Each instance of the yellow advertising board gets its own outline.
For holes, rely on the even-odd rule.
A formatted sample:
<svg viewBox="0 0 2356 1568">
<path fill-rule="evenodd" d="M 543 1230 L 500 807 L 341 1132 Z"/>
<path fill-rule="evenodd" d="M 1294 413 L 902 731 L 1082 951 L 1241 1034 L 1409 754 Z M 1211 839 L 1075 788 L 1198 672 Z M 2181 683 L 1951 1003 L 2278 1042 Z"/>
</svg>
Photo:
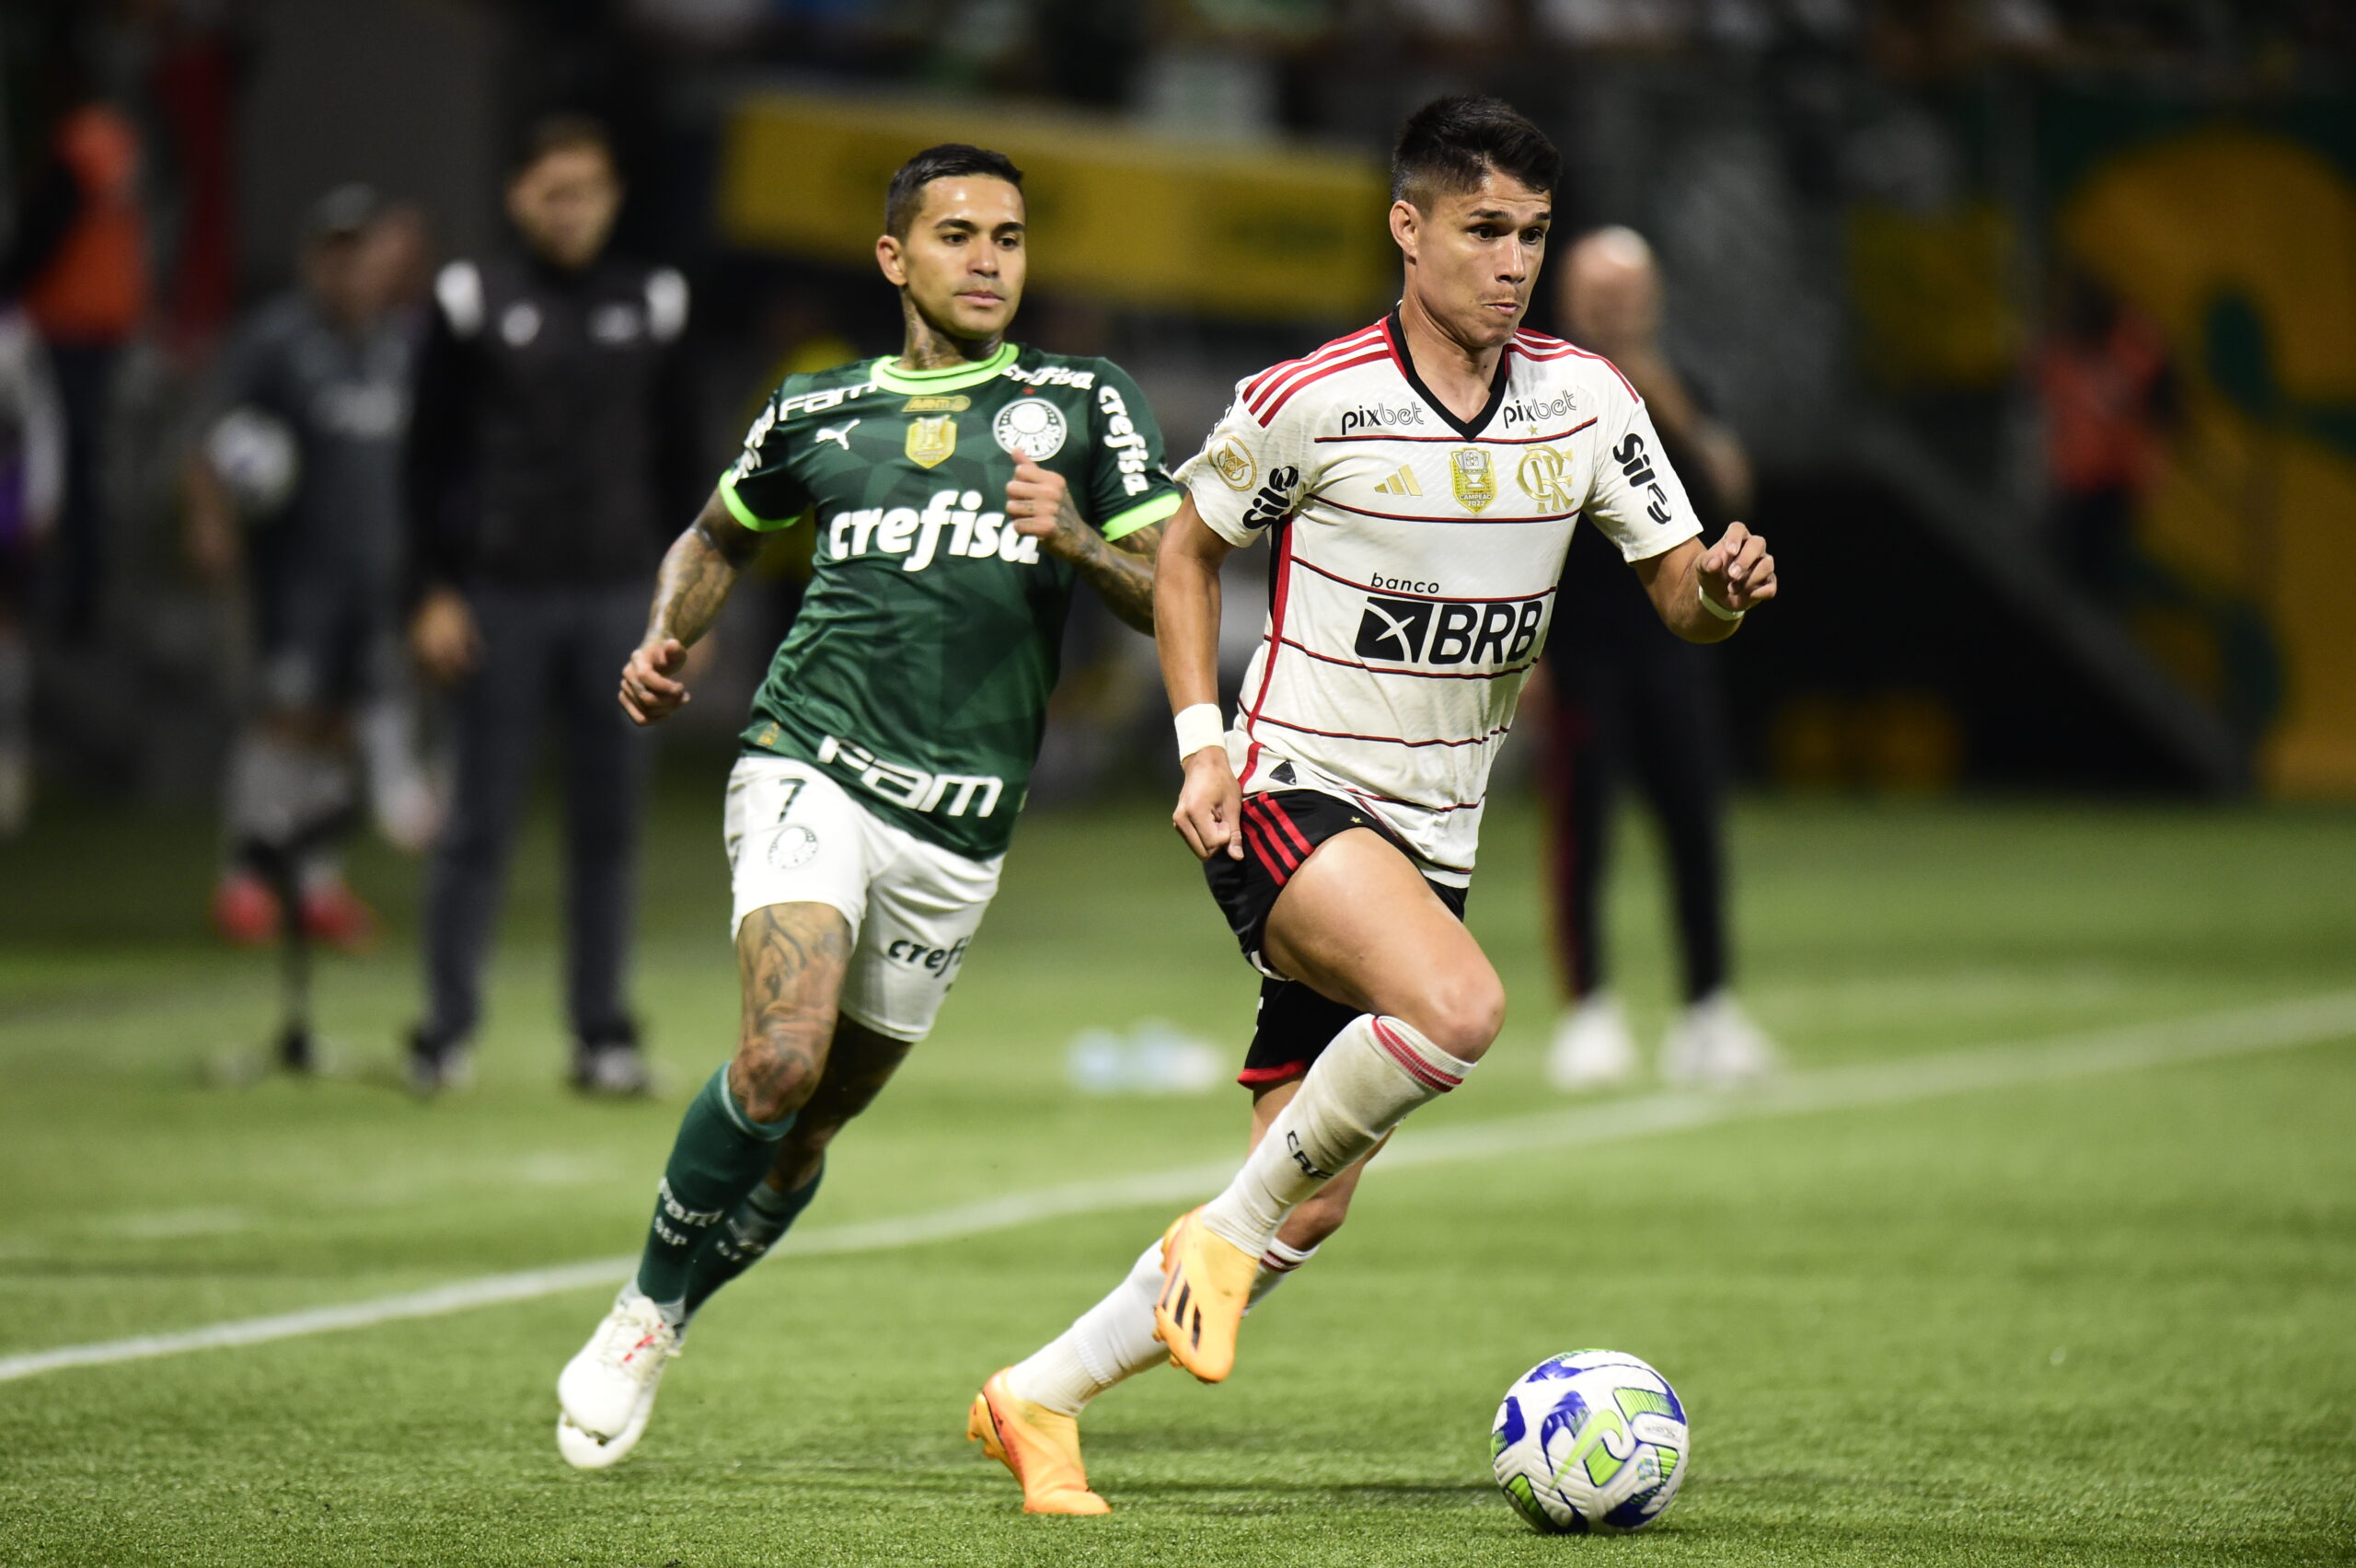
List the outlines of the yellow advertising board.
<svg viewBox="0 0 2356 1568">
<path fill-rule="evenodd" d="M 749 96 L 734 110 L 727 132 L 720 193 L 722 230 L 734 244 L 820 260 L 854 263 L 872 258 L 889 176 L 910 154 L 939 142 L 964 141 L 1006 153 L 1024 172 L 1033 246 L 1032 284 L 1123 303 L 1242 319 L 1353 318 L 1375 314 L 1396 294 L 1398 261 L 1386 227 L 1386 172 L 1375 159 L 1307 148 L 1227 147 L 1154 136 L 1091 117 L 954 104 L 778 93 Z"/>
<path fill-rule="evenodd" d="M 2356 576 L 2356 186 L 2316 152 L 2275 135 L 2239 130 L 2210 130 L 2175 138 L 2110 160 L 2084 183 L 2062 210 L 2062 233 L 2074 255 L 2151 316 L 2167 335 L 2183 386 L 2184 414 L 2163 475 L 2136 519 L 2141 548 L 2185 581 L 2256 609 L 2279 653 L 2282 692 L 2258 746 L 2258 776 L 2275 794 L 2356 797 L 2356 619 L 2346 608 Z M 2221 658 L 2175 627 L 2178 670 L 2198 688 Z"/>
</svg>

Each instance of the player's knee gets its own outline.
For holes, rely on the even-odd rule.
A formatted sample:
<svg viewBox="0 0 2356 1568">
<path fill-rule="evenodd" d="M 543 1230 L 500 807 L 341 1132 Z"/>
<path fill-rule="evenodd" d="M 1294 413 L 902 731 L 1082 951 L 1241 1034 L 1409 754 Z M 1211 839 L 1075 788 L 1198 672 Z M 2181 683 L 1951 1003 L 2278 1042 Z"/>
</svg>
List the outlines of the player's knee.
<svg viewBox="0 0 2356 1568">
<path fill-rule="evenodd" d="M 1504 1021 L 1506 1000 L 1501 981 L 1485 963 L 1430 976 L 1415 1001 L 1413 1012 L 1403 1013 L 1436 1047 L 1462 1061 L 1478 1061 L 1496 1037 Z"/>
</svg>

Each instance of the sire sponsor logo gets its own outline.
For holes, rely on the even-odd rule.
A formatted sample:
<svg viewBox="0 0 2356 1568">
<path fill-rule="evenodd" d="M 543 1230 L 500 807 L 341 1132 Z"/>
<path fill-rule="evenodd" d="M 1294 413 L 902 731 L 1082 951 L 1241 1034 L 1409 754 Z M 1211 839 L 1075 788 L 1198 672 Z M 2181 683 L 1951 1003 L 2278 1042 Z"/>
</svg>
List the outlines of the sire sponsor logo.
<svg viewBox="0 0 2356 1568">
<path fill-rule="evenodd" d="M 1668 496 L 1657 479 L 1657 474 L 1641 434 L 1632 432 L 1611 453 L 1632 488 L 1647 488 L 1651 496 L 1646 513 L 1657 524 L 1668 525 L 1670 515 Z"/>
<path fill-rule="evenodd" d="M 939 812 L 953 818 L 971 813 L 985 819 L 992 814 L 1003 793 L 1003 780 L 998 777 L 936 774 L 879 758 L 866 747 L 827 734 L 819 745 L 817 760 L 821 765 L 837 767 L 851 774 L 862 787 L 882 798 L 924 813 Z"/>
<path fill-rule="evenodd" d="M 953 973 L 968 947 L 970 939 L 961 938 L 946 948 L 929 947 L 922 942 L 903 939 L 895 940 L 886 948 L 887 960 L 924 969 L 934 975 L 945 977 Z"/>
<path fill-rule="evenodd" d="M 1253 497 L 1242 519 L 1243 527 L 1255 529 L 1275 524 L 1288 514 L 1292 508 L 1292 492 L 1299 478 L 1299 471 L 1294 467 L 1283 467 L 1271 472 L 1268 481 Z"/>
<path fill-rule="evenodd" d="M 1363 658 L 1395 663 L 1502 668 L 1524 660 L 1537 643 L 1545 617 L 1548 594 L 1519 600 L 1473 602 L 1368 596 L 1354 649 Z"/>
<path fill-rule="evenodd" d="M 907 507 L 838 511 L 826 525 L 826 546 L 829 560 L 845 560 L 870 555 L 897 557 L 903 571 L 923 571 L 941 559 L 997 559 L 1014 565 L 1036 564 L 1040 559 L 1039 540 L 1008 525 L 1001 512 L 979 512 L 983 498 L 979 490 L 937 490 L 922 511 Z"/>
<path fill-rule="evenodd" d="M 1419 405 L 1396 408 L 1383 405 L 1346 408 L 1342 414 L 1342 433 L 1347 435 L 1356 432 L 1421 427 L 1425 425 L 1425 409 Z"/>
<path fill-rule="evenodd" d="M 1095 372 L 1068 367 L 1022 363 L 1019 359 L 999 372 L 1005 379 L 1024 383 L 1027 390 L 1034 390 L 1037 386 L 1065 386 L 1082 390 L 1093 389 L 1097 379 Z"/>
<path fill-rule="evenodd" d="M 1552 398 L 1522 398 L 1508 400 L 1500 410 L 1500 418 L 1507 425 L 1536 425 L 1546 421 L 1571 417 L 1578 411 L 1579 405 L 1576 391 L 1566 390 Z"/>
</svg>

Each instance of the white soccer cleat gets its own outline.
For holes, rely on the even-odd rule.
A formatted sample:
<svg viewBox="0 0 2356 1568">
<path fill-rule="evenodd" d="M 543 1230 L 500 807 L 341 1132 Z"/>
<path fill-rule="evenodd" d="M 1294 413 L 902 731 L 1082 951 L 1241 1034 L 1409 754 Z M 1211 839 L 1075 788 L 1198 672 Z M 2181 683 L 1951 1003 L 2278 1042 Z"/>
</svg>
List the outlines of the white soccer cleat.
<svg viewBox="0 0 2356 1568">
<path fill-rule="evenodd" d="M 1597 992 L 1563 1014 L 1556 1026 L 1546 1062 L 1546 1077 L 1553 1087 L 1563 1091 L 1581 1091 L 1614 1086 L 1632 1080 L 1637 1070 L 1637 1050 L 1622 1008 L 1610 993 Z"/>
<path fill-rule="evenodd" d="M 1783 1068 L 1782 1055 L 1773 1039 L 1755 1025 L 1723 988 L 1689 1006 L 1669 1027 L 1661 1048 L 1660 1069 L 1663 1079 L 1673 1086 L 1709 1089 L 1734 1088 L 1759 1083 L 1776 1075 Z"/>
<path fill-rule="evenodd" d="M 618 1462 L 635 1447 L 650 1419 L 660 1380 L 668 1362 L 678 1354 L 678 1333 L 649 1299 L 633 1288 L 626 1288 L 583 1349 L 565 1366 L 558 1381 L 560 1412 L 557 1436 L 560 1455 L 577 1469 L 602 1469 Z"/>
</svg>

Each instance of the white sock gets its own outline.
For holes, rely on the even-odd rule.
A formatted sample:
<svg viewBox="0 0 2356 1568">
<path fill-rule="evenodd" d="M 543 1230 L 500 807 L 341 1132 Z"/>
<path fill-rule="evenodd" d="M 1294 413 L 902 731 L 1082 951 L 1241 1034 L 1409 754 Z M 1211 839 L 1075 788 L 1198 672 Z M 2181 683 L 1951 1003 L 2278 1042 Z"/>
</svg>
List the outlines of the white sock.
<svg viewBox="0 0 2356 1568">
<path fill-rule="evenodd" d="M 1201 1220 L 1209 1230 L 1256 1256 L 1265 1255 L 1286 1214 L 1374 1147 L 1414 1109 L 1457 1086 L 1472 1066 L 1440 1050 L 1403 1020 L 1362 1014 L 1335 1035 L 1228 1187 L 1201 1209 Z"/>
<path fill-rule="evenodd" d="M 1008 1370 L 1005 1383 L 1013 1396 L 1075 1417 L 1095 1397 L 1126 1379 L 1168 1361 L 1168 1349 L 1155 1335 L 1153 1308 L 1162 1287 L 1161 1244 L 1158 1239 L 1141 1252 L 1122 1282 L 1056 1339 Z M 1315 1255 L 1316 1248 L 1296 1249 L 1273 1240 L 1265 1254 L 1250 1297 L 1254 1305 L 1287 1276 Z"/>
</svg>

